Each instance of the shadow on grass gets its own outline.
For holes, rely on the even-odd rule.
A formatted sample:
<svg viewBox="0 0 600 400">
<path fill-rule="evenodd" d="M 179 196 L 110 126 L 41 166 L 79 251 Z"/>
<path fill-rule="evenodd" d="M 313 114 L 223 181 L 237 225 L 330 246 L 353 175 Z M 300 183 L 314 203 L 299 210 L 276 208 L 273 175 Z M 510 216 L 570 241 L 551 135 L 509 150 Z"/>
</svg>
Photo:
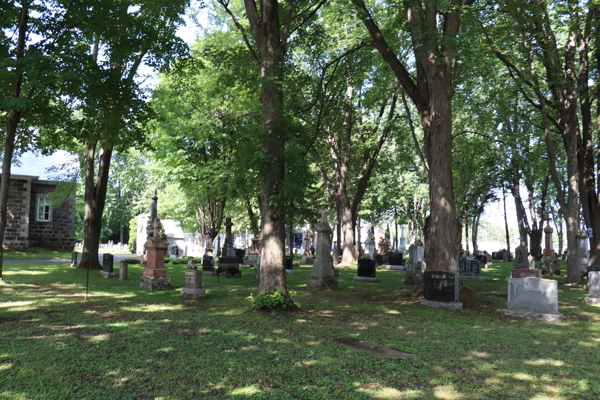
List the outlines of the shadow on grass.
<svg viewBox="0 0 600 400">
<path fill-rule="evenodd" d="M 584 289 L 560 287 L 561 310 L 567 319 L 563 324 L 551 324 L 502 318 L 496 311 L 506 306 L 506 300 L 497 296 L 506 292 L 510 265 L 498 265 L 483 271 L 487 281 L 466 284 L 474 293 L 474 306 L 456 313 L 420 307 L 417 301 L 400 298 L 414 289 L 403 285 L 403 271 L 377 271 L 382 284 L 371 284 L 352 281 L 355 269 L 340 270 L 340 291 L 308 292 L 304 286 L 311 268 L 302 266 L 296 274 L 287 276 L 289 288 L 298 291 L 294 299 L 302 307 L 299 311 L 272 316 L 249 312 L 245 297 L 258 289 L 249 272 L 239 279 L 203 278 L 208 297 L 201 301 L 183 300 L 179 295 L 185 266 L 170 267 L 173 289 L 161 292 L 144 292 L 139 289 L 140 266 L 130 266 L 130 281 L 123 282 L 90 274 L 89 301 L 83 302 L 86 270 L 71 269 L 67 266 L 22 264 L 8 268 L 13 285 L 0 288 L 0 399 L 113 398 L 142 399 L 220 399 L 224 398 L 299 399 L 347 398 L 356 399 L 597 399 L 600 391 L 597 375 L 597 361 L 600 357 L 600 321 L 583 316 L 600 317 L 600 308 L 583 304 Z M 418 355 L 417 359 L 392 360 L 364 353 L 332 341 L 344 337 L 370 341 Z"/>
</svg>

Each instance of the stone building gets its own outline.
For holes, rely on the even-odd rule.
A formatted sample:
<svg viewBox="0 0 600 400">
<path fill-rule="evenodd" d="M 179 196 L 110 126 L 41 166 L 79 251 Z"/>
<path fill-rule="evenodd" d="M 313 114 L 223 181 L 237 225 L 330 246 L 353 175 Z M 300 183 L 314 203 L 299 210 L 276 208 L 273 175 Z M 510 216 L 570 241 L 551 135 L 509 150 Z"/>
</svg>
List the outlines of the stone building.
<svg viewBox="0 0 600 400">
<path fill-rule="evenodd" d="M 41 180 L 37 176 L 11 175 L 10 179 L 8 199 L 7 222 L 4 237 L 4 246 L 10 248 L 18 248 L 34 246 L 39 246 L 56 249 L 72 250 L 75 242 L 76 206 L 75 196 L 76 188 L 75 184 L 57 182 Z M 56 189 L 60 186 L 60 190 Z"/>
</svg>

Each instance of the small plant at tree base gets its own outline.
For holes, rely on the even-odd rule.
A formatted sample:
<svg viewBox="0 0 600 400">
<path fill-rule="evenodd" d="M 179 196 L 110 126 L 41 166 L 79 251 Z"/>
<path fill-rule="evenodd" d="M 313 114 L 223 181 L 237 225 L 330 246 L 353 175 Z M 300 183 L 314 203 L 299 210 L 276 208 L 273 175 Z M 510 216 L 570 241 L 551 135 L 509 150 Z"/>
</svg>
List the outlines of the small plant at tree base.
<svg viewBox="0 0 600 400">
<path fill-rule="evenodd" d="M 272 292 L 261 293 L 256 296 L 251 295 L 246 298 L 251 304 L 251 310 L 270 309 L 272 315 L 276 315 L 276 309 L 279 307 L 286 309 L 291 303 L 286 302 L 283 295 L 279 289 Z M 291 291 L 290 294 L 294 294 Z"/>
</svg>

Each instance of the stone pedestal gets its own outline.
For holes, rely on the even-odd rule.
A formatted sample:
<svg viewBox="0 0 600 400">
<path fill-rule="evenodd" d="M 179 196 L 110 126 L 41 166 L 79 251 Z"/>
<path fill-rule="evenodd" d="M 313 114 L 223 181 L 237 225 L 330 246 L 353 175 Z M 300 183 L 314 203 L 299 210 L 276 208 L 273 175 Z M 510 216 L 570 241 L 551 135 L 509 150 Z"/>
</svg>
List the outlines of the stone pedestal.
<svg viewBox="0 0 600 400">
<path fill-rule="evenodd" d="M 121 261 L 120 264 L 120 273 L 119 280 L 123 281 L 127 281 L 128 279 L 128 264 L 127 262 Z"/>
<path fill-rule="evenodd" d="M 300 264 L 303 265 L 313 265 L 314 260 L 313 259 L 311 256 L 305 256 L 300 260 Z"/>
<path fill-rule="evenodd" d="M 596 265 L 595 266 L 591 266 L 587 268 L 588 274 L 588 297 L 585 297 L 585 301 L 589 303 L 596 304 L 600 304 L 600 266 Z"/>
<path fill-rule="evenodd" d="M 563 315 L 558 313 L 558 281 L 539 278 L 528 277 L 526 278 L 510 278 L 508 284 L 508 304 L 503 313 L 507 316 L 550 322 L 558 322 L 563 320 Z"/>
<path fill-rule="evenodd" d="M 105 278 L 112 278 L 116 277 L 116 274 L 113 272 L 108 271 L 104 270 L 101 270 L 100 273 L 101 276 Z"/>
<path fill-rule="evenodd" d="M 321 221 L 316 228 L 318 235 L 317 235 L 316 258 L 312 267 L 311 276 L 307 281 L 307 287 L 310 289 L 337 289 L 337 280 L 334 275 L 333 261 L 330 253 L 331 245 L 329 238 L 332 230 L 327 222 L 327 210 L 323 209 L 321 212 L 322 216 Z"/>
<path fill-rule="evenodd" d="M 260 239 L 258 238 L 254 238 L 250 240 L 252 243 L 251 254 L 259 254 L 259 245 Z"/>
</svg>

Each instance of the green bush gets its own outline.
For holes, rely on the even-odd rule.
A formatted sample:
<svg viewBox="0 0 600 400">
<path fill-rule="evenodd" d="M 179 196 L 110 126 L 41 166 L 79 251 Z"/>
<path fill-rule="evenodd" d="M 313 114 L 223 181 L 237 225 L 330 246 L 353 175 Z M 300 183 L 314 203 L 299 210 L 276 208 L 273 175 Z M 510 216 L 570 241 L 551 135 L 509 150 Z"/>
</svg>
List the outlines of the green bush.
<svg viewBox="0 0 600 400">
<path fill-rule="evenodd" d="M 278 289 L 272 292 L 258 294 L 256 297 L 251 294 L 250 296 L 246 298 L 251 304 L 251 310 L 259 310 L 261 309 L 266 310 L 271 310 L 271 314 L 274 315 L 276 314 L 276 309 L 280 307 L 285 309 L 291 304 L 285 301 L 283 294 Z M 291 291 L 290 294 L 294 294 Z"/>
<path fill-rule="evenodd" d="M 120 262 L 124 262 L 129 265 L 130 264 L 140 264 L 140 260 L 136 259 L 124 259 Z"/>
</svg>

